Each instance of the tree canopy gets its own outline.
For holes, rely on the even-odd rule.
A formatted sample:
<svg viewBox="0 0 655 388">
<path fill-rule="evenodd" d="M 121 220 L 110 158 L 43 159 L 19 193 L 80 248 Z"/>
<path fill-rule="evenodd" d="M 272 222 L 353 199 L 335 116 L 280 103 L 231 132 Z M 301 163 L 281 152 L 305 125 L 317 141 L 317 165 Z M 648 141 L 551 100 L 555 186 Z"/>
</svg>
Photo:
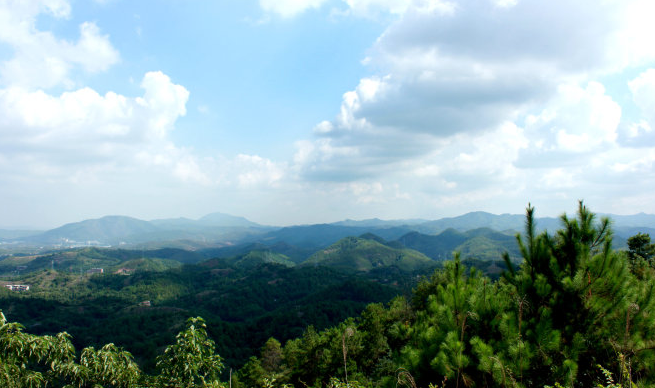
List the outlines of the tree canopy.
<svg viewBox="0 0 655 388">
<path fill-rule="evenodd" d="M 300 387 L 395 387 L 402 385 L 413 387 L 589 387 L 594 386 L 619 387 L 652 386 L 655 382 L 655 271 L 650 264 L 653 254 L 649 236 L 640 234 L 629 239 L 629 252 L 612 250 L 612 232 L 610 219 L 599 219 L 580 202 L 576 217 L 561 216 L 561 228 L 553 234 L 536 232 L 534 207 L 526 208 L 525 232 L 515 237 L 523 259 L 518 262 L 504 255 L 506 269 L 498 281 L 492 281 L 474 268 L 467 268 L 456 253 L 453 259 L 417 285 L 410 300 L 400 295 L 387 304 L 369 304 L 361 314 L 320 332 L 310 325 L 301 336 L 283 343 L 270 337 L 229 382 L 230 386 L 247 387 L 293 386 Z M 137 387 L 218 387 L 227 384 L 220 381 L 223 362 L 207 332 L 207 325 L 200 317 L 188 319 L 184 328 L 156 359 L 156 373 L 143 373 L 130 353 L 110 343 L 97 350 L 89 346 L 77 354 L 67 333 L 39 336 L 24 332 L 21 324 L 8 322 L 0 312 L 0 385 L 22 387 Z M 640 260 L 647 265 L 634 265 Z"/>
<path fill-rule="evenodd" d="M 147 375 L 142 372 L 130 353 L 121 349 L 110 343 L 97 350 L 92 347 L 84 348 L 78 357 L 70 340 L 70 336 L 64 332 L 54 336 L 39 336 L 25 333 L 21 324 L 7 322 L 4 314 L 0 311 L 0 385 L 4 387 L 115 387 L 119 388 L 138 387 L 222 387 L 219 377 L 222 367 L 221 357 L 215 353 L 214 342 L 208 338 L 204 321 L 200 318 L 191 318 L 187 321 L 186 328 L 177 335 L 176 343 L 167 347 L 158 359 L 158 375 Z"/>
</svg>

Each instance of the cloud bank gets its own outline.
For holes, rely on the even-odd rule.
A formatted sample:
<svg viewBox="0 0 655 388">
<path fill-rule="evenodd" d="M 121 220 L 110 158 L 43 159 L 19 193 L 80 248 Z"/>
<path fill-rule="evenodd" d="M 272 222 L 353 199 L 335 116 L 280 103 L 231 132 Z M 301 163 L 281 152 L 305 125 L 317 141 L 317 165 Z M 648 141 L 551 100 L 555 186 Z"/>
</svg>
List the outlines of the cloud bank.
<svg viewBox="0 0 655 388">
<path fill-rule="evenodd" d="M 378 74 L 361 79 L 354 90 L 345 93 L 339 114 L 332 120 L 321 122 L 314 129 L 314 138 L 298 142 L 294 166 L 305 180 L 328 182 L 374 181 L 385 187 L 399 184 L 434 209 L 504 208 L 531 200 L 549 203 L 548 211 L 583 198 L 617 212 L 629 201 L 637 209 L 644 193 L 655 189 L 653 177 L 653 90 L 655 50 L 644 40 L 654 29 L 642 16 L 654 7 L 646 1 L 568 2 L 489 1 L 451 2 L 400 2 L 373 1 L 347 2 L 353 12 L 364 2 L 368 8 L 381 7 L 399 16 L 375 42 L 364 63 Z M 625 80 L 634 101 L 616 101 L 620 96 L 609 94 L 603 82 L 613 76 L 617 78 L 634 71 L 644 71 L 635 78 Z M 634 102 L 642 115 L 626 117 L 621 106 Z M 632 191 L 621 184 L 633 181 Z M 404 206 L 390 195 L 389 202 Z"/>
<path fill-rule="evenodd" d="M 345 91 L 335 117 L 325 117 L 296 138 L 291 156 L 275 160 L 235 149 L 232 156 L 197 151 L 179 144 L 183 125 L 194 90 L 157 68 L 135 75 L 138 92 L 97 91 L 84 81 L 110 73 L 128 60 L 99 21 L 78 22 L 71 39 L 48 29 L 44 19 L 66 24 L 74 16 L 70 1 L 61 0 L 42 1 L 5 1 L 0 3 L 0 39 L 5 55 L 0 58 L 0 186 L 14 188 L 0 193 L 0 202 L 16 204 L 2 215 L 13 219 L 46 213 L 48 207 L 70 208 L 68 221 L 115 212 L 145 217 L 169 209 L 194 209 L 198 213 L 222 210 L 270 223 L 313 222 L 366 217 L 401 218 L 453 215 L 473 210 L 518 212 L 527 201 L 540 205 L 548 215 L 572 208 L 579 198 L 606 212 L 654 211 L 652 197 L 655 185 L 655 47 L 651 43 L 655 28 L 649 17 L 655 10 L 650 0 L 553 2 L 544 3 L 521 0 L 319 0 L 255 2 L 271 21 L 291 28 L 308 13 L 324 16 L 326 23 L 387 23 L 360 62 L 367 74 Z M 205 114 L 216 109 L 201 105 L 196 109 Z"/>
</svg>

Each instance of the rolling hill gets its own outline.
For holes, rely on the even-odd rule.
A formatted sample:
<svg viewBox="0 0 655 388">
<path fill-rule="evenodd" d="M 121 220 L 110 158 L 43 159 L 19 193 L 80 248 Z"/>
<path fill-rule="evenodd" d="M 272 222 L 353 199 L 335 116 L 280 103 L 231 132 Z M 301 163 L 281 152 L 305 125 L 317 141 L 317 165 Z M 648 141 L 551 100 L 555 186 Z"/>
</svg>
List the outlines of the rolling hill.
<svg viewBox="0 0 655 388">
<path fill-rule="evenodd" d="M 266 244 L 272 244 L 283 242 L 298 247 L 308 249 L 316 249 L 326 247 L 345 237 L 356 236 L 369 232 L 372 232 L 379 236 L 388 240 L 395 239 L 412 230 L 405 227 L 386 227 L 382 228 L 372 227 L 350 226 L 342 226 L 330 224 L 317 224 L 315 225 L 295 226 L 282 228 L 278 230 L 270 232 L 260 238 L 259 241 Z"/>
<path fill-rule="evenodd" d="M 410 249 L 396 249 L 383 244 L 375 240 L 356 237 L 346 237 L 324 249 L 317 252 L 308 258 L 305 262 L 301 263 L 302 266 L 325 266 L 342 270 L 359 271 L 369 271 L 375 268 L 395 267 L 408 272 L 437 265 L 434 261 L 421 253 Z"/>
<path fill-rule="evenodd" d="M 18 255 L 6 256 L 0 259 L 0 275 L 5 275 L 17 273 L 28 273 L 48 269 L 54 269 L 69 272 L 75 272 L 86 271 L 92 268 L 103 268 L 105 272 L 111 273 L 121 268 L 127 268 L 133 270 L 151 270 L 158 271 L 183 265 L 197 263 L 207 259 L 201 253 L 171 248 L 152 250 L 140 250 L 112 249 L 93 247 L 53 251 L 41 254 L 27 255 Z"/>
<path fill-rule="evenodd" d="M 498 232 L 489 228 L 480 228 L 462 232 L 449 228 L 437 235 L 428 235 L 416 232 L 409 233 L 394 241 L 404 247 L 416 250 L 435 260 L 447 260 L 453 258 L 453 251 L 459 251 L 463 258 L 475 258 L 481 260 L 500 260 L 504 252 L 508 252 L 511 257 L 520 257 L 515 234 Z"/>
<path fill-rule="evenodd" d="M 227 260 L 227 262 L 236 268 L 253 268 L 265 263 L 269 263 L 280 264 L 289 267 L 297 265 L 285 255 L 267 250 L 252 250 L 246 254 L 237 256 L 231 259 Z"/>
<path fill-rule="evenodd" d="M 54 248 L 59 249 L 84 246 L 104 246 L 149 249 L 172 247 L 194 250 L 226 249 L 218 256 L 225 257 L 248 253 L 252 244 L 288 256 L 291 261 L 298 263 L 310 256 L 315 250 L 327 247 L 345 237 L 373 233 L 398 248 L 402 246 L 415 247 L 434 259 L 447 258 L 454 247 L 462 243 L 462 237 L 456 234 L 482 228 L 511 235 L 523 230 L 524 215 L 507 214 L 496 215 L 484 212 L 472 212 L 460 216 L 428 221 L 418 219 L 398 220 L 388 220 L 372 219 L 359 221 L 347 220 L 330 224 L 322 224 L 281 227 L 263 226 L 241 217 L 218 213 L 212 213 L 198 219 L 176 218 L 146 221 L 124 216 L 110 216 L 68 224 L 45 232 L 27 231 L 0 231 L 0 253 L 33 253 Z M 628 216 L 608 215 L 612 220 L 618 247 L 623 247 L 627 238 L 639 232 L 655 234 L 655 215 L 641 214 Z M 560 227 L 560 219 L 544 217 L 536 220 L 537 229 L 554 231 Z M 487 235 L 480 241 L 485 245 L 507 245 L 500 236 Z M 401 237 L 407 242 L 397 245 Z M 423 236 L 410 235 L 417 232 Z"/>
<path fill-rule="evenodd" d="M 50 230 L 40 234 L 26 237 L 24 240 L 50 244 L 60 244 L 68 242 L 75 242 L 84 243 L 95 242 L 99 244 L 117 244 L 122 241 L 134 239 L 134 236 L 155 232 L 160 229 L 148 222 L 125 216 L 107 216 L 97 219 L 87 220 L 79 222 L 67 224 L 58 228 Z"/>
</svg>

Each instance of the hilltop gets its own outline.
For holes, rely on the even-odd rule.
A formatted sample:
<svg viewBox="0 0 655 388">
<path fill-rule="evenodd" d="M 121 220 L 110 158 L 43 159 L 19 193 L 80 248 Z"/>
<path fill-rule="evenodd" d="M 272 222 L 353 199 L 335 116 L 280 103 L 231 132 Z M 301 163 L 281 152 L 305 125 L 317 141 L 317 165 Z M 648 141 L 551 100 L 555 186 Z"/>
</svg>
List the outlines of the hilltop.
<svg viewBox="0 0 655 388">
<path fill-rule="evenodd" d="M 343 270 L 360 271 L 369 271 L 375 268 L 392 267 L 409 272 L 435 266 L 435 262 L 420 252 L 409 249 L 403 249 L 393 248 L 373 239 L 368 238 L 348 237 L 342 239 L 326 248 L 315 253 L 300 265 L 313 266 L 320 265 Z"/>
</svg>

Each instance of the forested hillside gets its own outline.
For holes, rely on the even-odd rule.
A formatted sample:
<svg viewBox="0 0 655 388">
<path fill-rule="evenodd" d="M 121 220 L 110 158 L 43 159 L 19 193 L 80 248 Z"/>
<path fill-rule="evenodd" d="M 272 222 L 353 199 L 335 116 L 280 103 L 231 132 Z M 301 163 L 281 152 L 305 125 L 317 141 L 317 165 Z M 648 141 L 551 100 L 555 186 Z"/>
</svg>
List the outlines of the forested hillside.
<svg viewBox="0 0 655 388">
<path fill-rule="evenodd" d="M 374 283 L 323 266 L 291 268 L 273 264 L 260 265 L 255 271 L 230 267 L 220 258 L 196 266 L 130 277 L 113 276 L 95 277 L 83 285 L 70 287 L 70 294 L 41 295 L 42 322 L 30 324 L 30 333 L 44 324 L 50 304 L 66 305 L 68 300 L 89 298 L 101 289 L 106 295 L 85 306 L 69 306 L 69 312 L 96 305 L 90 314 L 81 314 L 68 321 L 72 328 L 76 319 L 103 319 L 101 306 L 110 305 L 109 311 L 130 312 L 118 321 L 105 321 L 110 330 L 123 325 L 152 337 L 156 330 L 143 331 L 159 313 L 170 332 L 138 366 L 129 355 L 112 346 L 100 350 L 86 349 L 76 355 L 67 336 L 40 337 L 24 334 L 17 325 L 1 321 L 0 335 L 1 381 L 10 384 L 62 386 L 69 383 L 78 386 L 202 386 L 265 387 L 290 385 L 298 387 L 344 386 L 417 387 L 541 387 L 559 385 L 570 387 L 652 386 L 655 382 L 655 248 L 648 235 L 640 234 L 628 239 L 629 251 L 614 251 L 610 220 L 598 219 L 581 203 L 576 218 L 561 217 L 561 228 L 554 233 L 537 233 L 533 208 L 527 208 L 525 232 L 517 240 L 522 262 L 518 265 L 505 253 L 503 274 L 495 282 L 475 268 L 467 268 L 458 255 L 416 286 L 410 296 L 398 296 L 389 302 L 368 304 L 358 316 L 357 303 L 339 304 L 345 300 L 355 302 L 378 297 L 383 300 L 401 289 L 390 289 L 380 283 L 402 273 L 396 266 L 360 273 Z M 16 297 L 4 290 L 3 309 L 8 319 L 26 323 L 33 311 L 20 315 L 21 309 L 33 309 L 38 295 Z M 290 322 L 267 314 L 275 311 L 299 318 L 311 314 L 326 314 L 320 325 L 298 326 L 280 336 L 267 330 Z M 231 340 L 241 336 L 253 338 L 249 359 L 239 371 L 230 374 L 219 356 L 246 359 Z M 220 310 L 219 316 L 204 321 L 192 320 L 184 328 L 182 316 L 210 315 Z M 230 325 L 257 315 L 262 318 L 233 332 Z M 352 246 L 371 247 L 373 239 L 351 239 Z M 152 307 L 138 306 L 140 299 L 150 298 Z M 51 283 L 73 281 L 52 275 Z M 217 344 L 204 337 L 205 329 Z M 318 283 L 323 286 L 319 291 L 311 288 Z M 22 353 L 21 346 L 31 349 Z"/>
<path fill-rule="evenodd" d="M 362 271 L 369 271 L 375 268 L 394 267 L 404 271 L 413 271 L 437 266 L 435 262 L 419 252 L 409 249 L 401 249 L 390 247 L 372 238 L 347 237 L 328 247 L 315 253 L 301 264 L 308 266 L 326 266 L 345 270 Z"/>
<path fill-rule="evenodd" d="M 472 212 L 461 216 L 430 221 L 424 220 L 393 220 L 385 221 L 377 219 L 358 221 L 347 220 L 330 224 L 301 225 L 285 227 L 278 227 L 259 225 L 244 218 L 218 213 L 213 213 L 196 220 L 181 218 L 146 221 L 124 216 L 109 216 L 72 223 L 46 231 L 0 230 L 0 261 L 8 255 L 30 253 L 41 254 L 47 251 L 93 246 L 116 249 L 143 250 L 155 250 L 159 248 L 178 248 L 182 250 L 201 252 L 207 258 L 219 256 L 225 258 L 246 253 L 251 250 L 265 248 L 287 255 L 293 262 L 300 262 L 318 250 L 326 247 L 343 238 L 372 233 L 386 241 L 411 241 L 417 235 L 441 240 L 435 243 L 443 247 L 453 245 L 447 249 L 428 249 L 424 251 L 412 246 L 405 247 L 418 250 L 432 258 L 443 260 L 451 257 L 454 240 L 473 238 L 482 231 L 487 247 L 470 253 L 478 258 L 488 259 L 500 249 L 509 250 L 513 255 L 513 235 L 522 228 L 523 219 L 521 215 L 498 215 L 482 212 Z M 626 238 L 640 232 L 655 233 L 655 215 L 638 214 L 631 216 L 612 216 L 616 235 L 615 245 L 623 247 Z M 556 218 L 538 218 L 538 230 L 556 230 L 558 225 Z M 506 244 L 508 237 L 512 244 Z"/>
<path fill-rule="evenodd" d="M 161 347 L 170 342 L 185 320 L 191 316 L 202 316 L 209 324 L 209 332 L 216 341 L 227 365 L 239 368 L 270 335 L 285 340 L 299 336 L 308 325 L 325 328 L 360 312 L 370 302 L 385 302 L 399 294 L 407 294 L 416 283 L 417 273 L 405 273 L 390 268 L 359 275 L 323 267 L 290 268 L 281 264 L 264 262 L 255 250 L 247 257 L 236 257 L 230 260 L 216 259 L 184 266 L 177 262 L 177 268 L 161 271 L 139 269 L 131 273 L 89 275 L 57 270 L 42 270 L 20 278 L 20 284 L 30 284 L 29 292 L 12 292 L 2 287 L 0 291 L 0 307 L 9 320 L 21 322 L 34 334 L 53 334 L 64 330 L 73 335 L 73 344 L 78 347 L 98 346 L 111 342 L 128 349 L 147 371 L 154 368 L 154 356 Z M 150 259 L 128 259 L 124 265 Z"/>
<path fill-rule="evenodd" d="M 629 240 L 630 250 L 627 254 L 612 250 L 612 233 L 608 220 L 597 220 L 581 203 L 577 219 L 562 218 L 562 228 L 552 235 L 536 233 L 533 208 L 528 208 L 525 234 L 517 241 L 524 262 L 517 267 L 505 256 L 507 270 L 499 281 L 493 282 L 474 269 L 465 268 L 458 256 L 416 288 L 411 299 L 398 298 L 386 305 L 369 305 L 362 315 L 319 333 L 311 327 L 299 338 L 280 346 L 273 340 L 267 342 L 239 373 L 240 381 L 247 386 L 263 386 L 271 379 L 296 386 L 318 386 L 334 384 L 334 377 L 346 385 L 471 387 L 475 386 L 522 387 L 567 386 L 574 387 L 611 386 L 652 386 L 655 382 L 655 304 L 653 258 L 655 248 L 646 235 L 639 235 Z"/>
<path fill-rule="evenodd" d="M 485 228 L 475 229 L 464 232 L 448 229 L 437 235 L 427 235 L 416 232 L 409 232 L 395 239 L 390 240 L 373 233 L 365 233 L 358 237 L 345 233 L 366 230 L 359 228 L 336 228 L 326 225 L 319 227 L 303 228 L 303 232 L 296 236 L 283 233 L 271 241 L 233 245 L 217 248 L 208 248 L 193 250 L 176 248 L 136 249 L 93 247 L 53 250 L 37 253 L 13 253 L 0 256 L 0 276 L 9 277 L 28 274 L 37 270 L 49 269 L 65 272 L 85 272 L 93 268 L 102 268 L 106 274 L 126 269 L 132 272 L 142 270 L 159 270 L 178 267 L 184 264 L 194 264 L 212 258 L 223 258 L 228 264 L 240 267 L 252 267 L 262 263 L 277 263 L 289 266 L 304 263 L 321 261 L 323 265 L 352 270 L 368 270 L 376 266 L 401 265 L 406 271 L 433 265 L 425 256 L 437 262 L 450 258 L 455 250 L 460 251 L 464 259 L 499 260 L 502 252 L 508 252 L 512 258 L 518 259 L 520 255 L 513 235 Z M 388 258 L 377 262 L 369 262 L 375 258 Z M 387 259 L 402 257 L 397 263 Z M 289 241 L 277 241 L 284 237 Z M 360 260 L 369 261 L 366 265 Z M 299 242 L 300 246 L 291 244 Z"/>
</svg>

